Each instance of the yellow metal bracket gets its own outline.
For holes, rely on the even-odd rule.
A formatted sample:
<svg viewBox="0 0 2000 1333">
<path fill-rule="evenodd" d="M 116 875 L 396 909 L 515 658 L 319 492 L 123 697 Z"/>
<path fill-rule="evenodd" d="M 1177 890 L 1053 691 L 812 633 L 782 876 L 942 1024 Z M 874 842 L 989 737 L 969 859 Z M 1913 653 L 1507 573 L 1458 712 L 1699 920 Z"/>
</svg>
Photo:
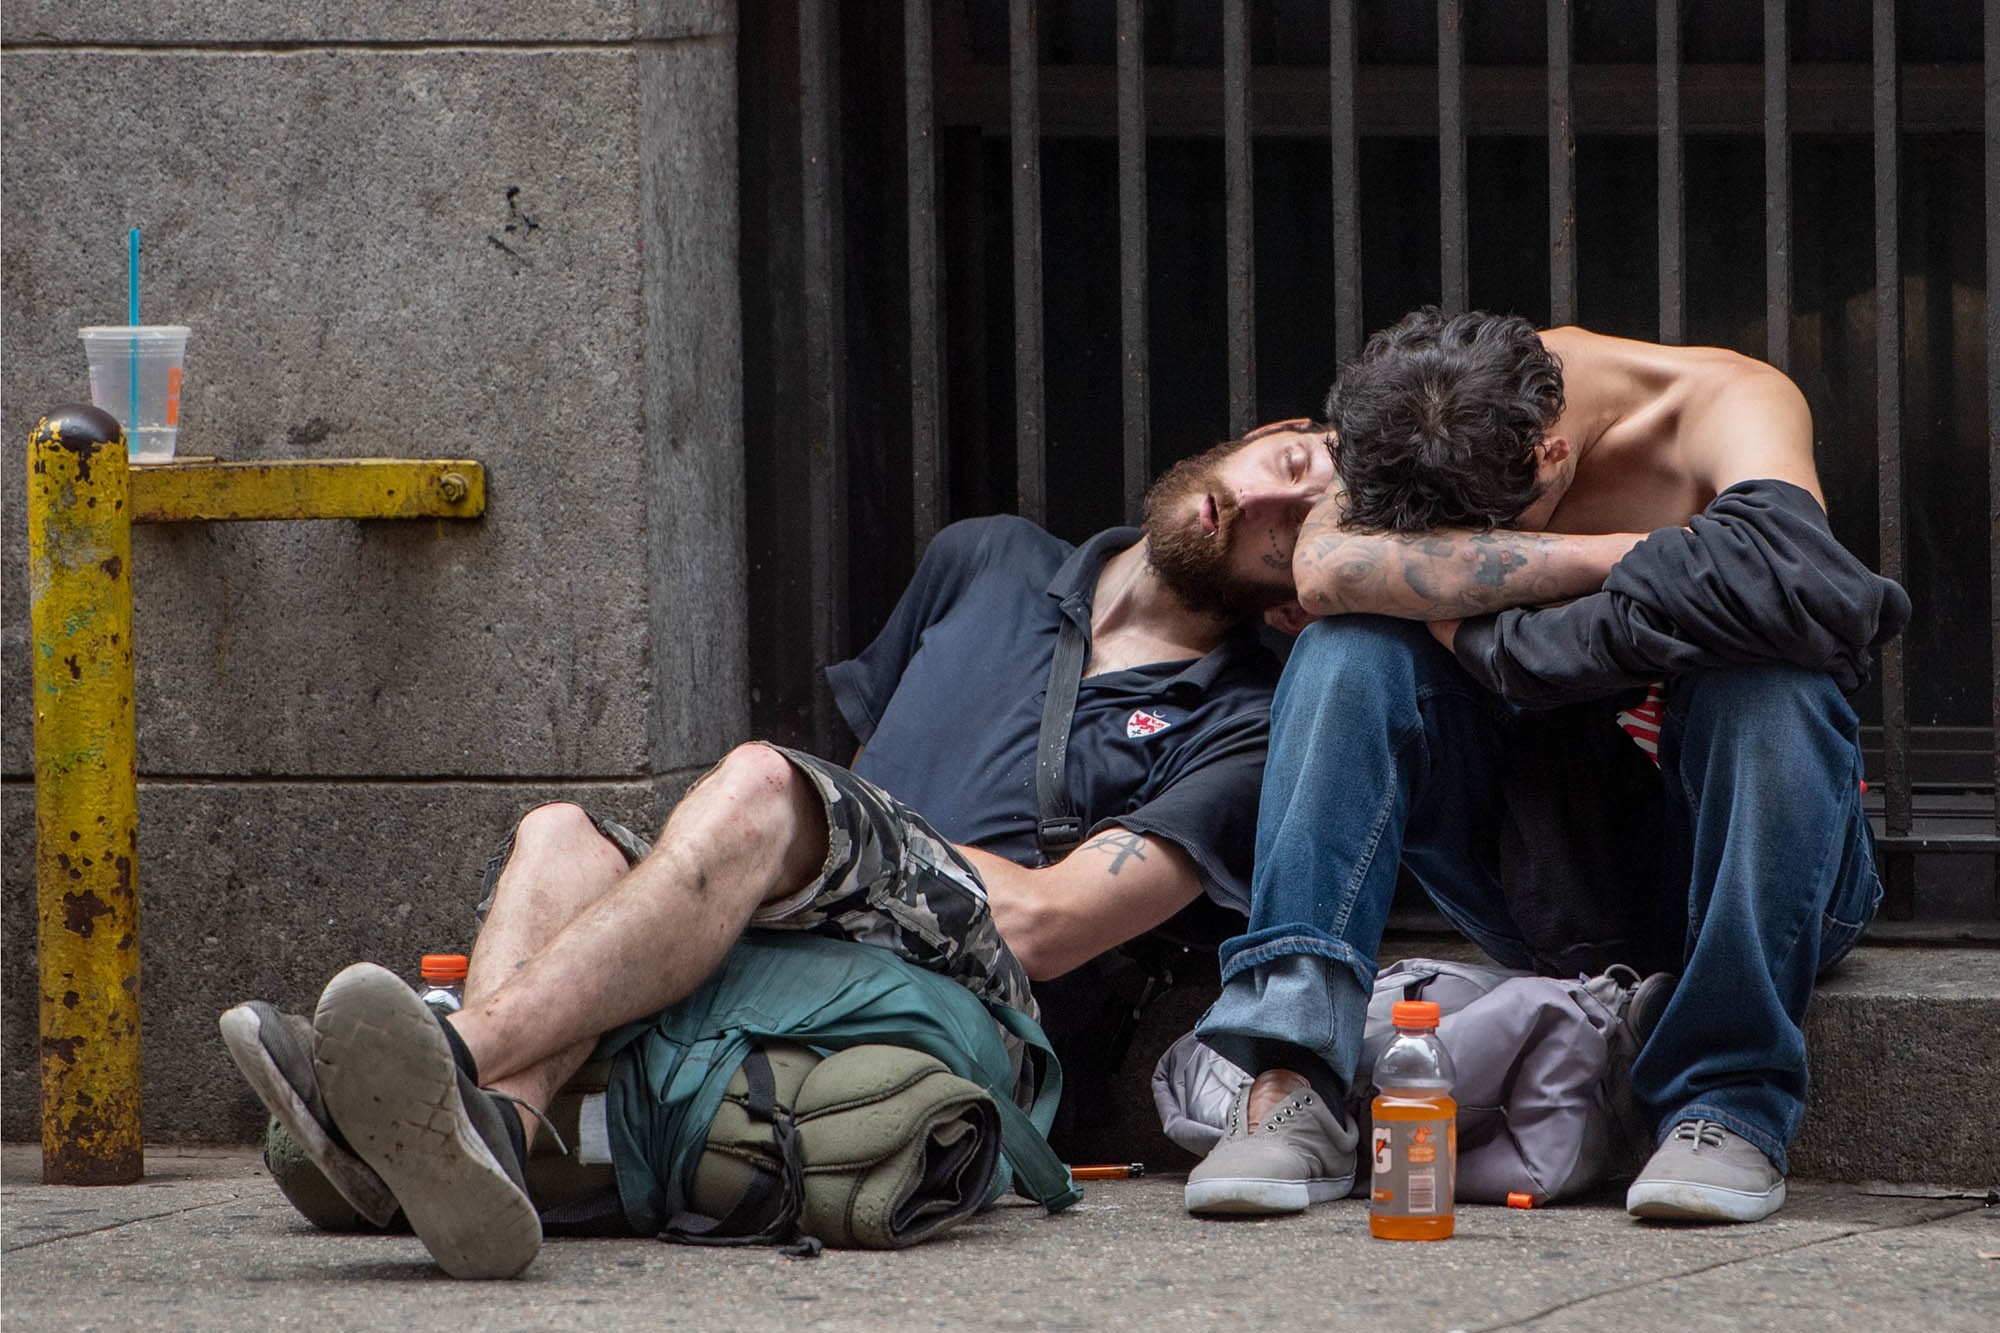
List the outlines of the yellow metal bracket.
<svg viewBox="0 0 2000 1333">
<path fill-rule="evenodd" d="M 125 1184 L 143 1175 L 141 1118 L 137 796 L 131 577 L 131 525 L 136 522 L 326 519 L 471 518 L 485 510 L 485 470 L 471 460 L 364 459 L 234 463 L 190 459 L 131 466 L 119 422 L 94 406 L 72 405 L 54 409 L 36 425 L 28 447 L 28 518 L 34 720 L 43 1175 L 46 1184 Z"/>
<path fill-rule="evenodd" d="M 341 459 L 260 462 L 180 461 L 131 467 L 132 522 L 346 519 L 465 518 L 480 516 L 486 503 L 483 465 L 467 460 Z"/>
</svg>

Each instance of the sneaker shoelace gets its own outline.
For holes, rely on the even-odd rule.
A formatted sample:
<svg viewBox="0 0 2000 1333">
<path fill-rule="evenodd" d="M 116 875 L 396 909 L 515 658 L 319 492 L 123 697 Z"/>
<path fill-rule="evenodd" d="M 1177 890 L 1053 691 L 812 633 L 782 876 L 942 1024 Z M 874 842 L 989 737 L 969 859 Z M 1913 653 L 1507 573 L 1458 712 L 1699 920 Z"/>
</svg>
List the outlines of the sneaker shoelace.
<svg viewBox="0 0 2000 1333">
<path fill-rule="evenodd" d="M 1692 1151 L 1699 1152 L 1703 1147 L 1722 1148 L 1728 1132 L 1720 1125 L 1704 1120 L 1681 1122 L 1674 1130 L 1674 1138 L 1691 1142 L 1693 1146 Z"/>
<path fill-rule="evenodd" d="M 494 1100 L 524 1109 L 529 1112 L 550 1135 L 560 1153 L 567 1157 L 569 1149 L 552 1119 L 530 1101 L 495 1089 L 482 1087 L 481 1091 Z"/>
<path fill-rule="evenodd" d="M 1299 1109 L 1312 1103 L 1313 1097 L 1309 1091 L 1270 1115 L 1256 1129 L 1267 1129 L 1288 1119 Z M 1239 1124 L 1248 1122 L 1238 1117 L 1247 1117 L 1248 1094 L 1247 1085 L 1244 1094 L 1232 1100 L 1229 1111 L 1229 1122 L 1226 1132 L 1229 1136 L 1234 1136 Z"/>
<path fill-rule="evenodd" d="M 1311 1105 L 1313 1100 L 1312 1094 L 1308 1092 L 1290 1101 L 1279 1110 L 1268 1117 L 1261 1128 L 1267 1130 L 1290 1119 L 1293 1115 L 1304 1107 Z"/>
</svg>

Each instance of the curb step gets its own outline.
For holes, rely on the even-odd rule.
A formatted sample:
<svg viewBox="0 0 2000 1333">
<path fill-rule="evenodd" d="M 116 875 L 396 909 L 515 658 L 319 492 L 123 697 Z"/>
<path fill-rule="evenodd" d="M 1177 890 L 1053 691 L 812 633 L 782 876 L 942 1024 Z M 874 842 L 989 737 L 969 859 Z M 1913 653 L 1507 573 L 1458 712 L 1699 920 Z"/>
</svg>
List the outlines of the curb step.
<svg viewBox="0 0 2000 1333">
<path fill-rule="evenodd" d="M 1918 1182 L 1984 1190 L 2000 1182 L 2000 1051 L 2000 948 L 1888 947 L 1864 943 L 1817 989 L 1805 1023 L 1813 1079 L 1805 1125 L 1792 1150 L 1792 1176 L 1842 1181 Z M 1197 1160 L 1161 1133 L 1151 1095 L 1151 1070 L 1160 1052 L 1199 1018 L 1217 985 L 1214 970 L 1191 959 L 1190 974 L 1148 1010 L 1125 1061 L 1109 1077 L 1096 1122 L 1080 1126 L 1066 1145 L 1073 1161 L 1141 1161 L 1160 1171 L 1185 1171 Z M 1396 936 L 1384 940 L 1382 959 L 1422 956 L 1481 961 L 1484 955 L 1460 938 Z"/>
</svg>

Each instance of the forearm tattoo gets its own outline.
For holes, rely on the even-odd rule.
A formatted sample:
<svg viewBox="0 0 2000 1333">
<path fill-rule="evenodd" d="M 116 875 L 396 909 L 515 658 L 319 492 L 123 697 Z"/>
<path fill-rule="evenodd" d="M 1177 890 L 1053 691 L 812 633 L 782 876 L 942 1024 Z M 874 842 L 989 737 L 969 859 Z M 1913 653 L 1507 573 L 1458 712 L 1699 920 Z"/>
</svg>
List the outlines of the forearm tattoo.
<svg viewBox="0 0 2000 1333">
<path fill-rule="evenodd" d="M 1560 540 L 1544 534 L 1505 530 L 1408 533 L 1368 533 L 1345 530 L 1326 517 L 1313 516 L 1302 529 L 1294 561 L 1301 603 L 1315 615 L 1368 612 L 1422 619 L 1464 618 L 1512 607 L 1543 604 L 1589 590 L 1576 584 L 1584 577 L 1571 560 L 1567 579 Z"/>
<path fill-rule="evenodd" d="M 1105 871 L 1112 876 L 1120 874 L 1128 861 L 1145 862 L 1148 858 L 1143 836 L 1129 831 L 1117 830 L 1105 834 L 1085 844 L 1085 850 L 1093 850 L 1110 859 Z"/>
</svg>

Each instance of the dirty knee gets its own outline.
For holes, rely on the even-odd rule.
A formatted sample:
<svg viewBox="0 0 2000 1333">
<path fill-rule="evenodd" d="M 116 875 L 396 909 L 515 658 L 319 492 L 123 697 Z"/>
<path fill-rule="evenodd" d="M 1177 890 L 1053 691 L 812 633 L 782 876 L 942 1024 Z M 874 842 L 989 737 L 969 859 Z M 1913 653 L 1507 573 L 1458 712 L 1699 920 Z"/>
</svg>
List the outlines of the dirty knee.
<svg viewBox="0 0 2000 1333">
<path fill-rule="evenodd" d="M 775 809 L 789 804 L 802 794 L 810 794 L 810 787 L 803 775 L 780 751 L 766 744 L 751 742 L 733 748 L 702 781 L 702 786 L 709 792 L 730 802 L 756 809 L 767 804 Z"/>
<path fill-rule="evenodd" d="M 776 865 L 758 873 L 771 873 L 779 883 L 774 893 L 818 870 L 826 851 L 825 812 L 818 790 L 780 750 L 754 741 L 734 748 L 689 793 L 669 823 L 668 836 L 680 831 L 696 845 L 706 844 L 732 856 L 753 849 L 758 859 L 775 856 Z"/>
<path fill-rule="evenodd" d="M 518 847 L 588 838 L 603 840 L 590 816 L 577 804 L 566 802 L 553 802 L 533 808 L 522 817 L 517 826 L 515 841 Z"/>
<path fill-rule="evenodd" d="M 622 871 L 626 864 L 625 855 L 597 827 L 590 815 L 578 805 L 566 802 L 554 802 L 534 808 L 521 818 L 516 829 L 511 860 L 548 853 L 560 854 L 567 859 L 594 858 L 603 860 L 608 867 Z"/>
</svg>

